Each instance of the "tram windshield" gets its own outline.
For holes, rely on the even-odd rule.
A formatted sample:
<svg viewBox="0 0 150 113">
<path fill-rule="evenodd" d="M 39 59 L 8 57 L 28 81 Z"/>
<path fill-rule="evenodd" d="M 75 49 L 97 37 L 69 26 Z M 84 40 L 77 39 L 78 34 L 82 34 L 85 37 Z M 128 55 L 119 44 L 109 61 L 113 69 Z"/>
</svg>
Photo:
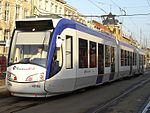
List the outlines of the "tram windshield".
<svg viewBox="0 0 150 113">
<path fill-rule="evenodd" d="M 24 32 L 16 31 L 13 38 L 12 45 L 10 49 L 10 53 L 9 64 L 23 63 L 29 63 L 39 65 L 45 67 L 46 65 L 47 60 L 48 48 L 50 37 L 51 32 L 50 31 L 38 32 Z"/>
</svg>

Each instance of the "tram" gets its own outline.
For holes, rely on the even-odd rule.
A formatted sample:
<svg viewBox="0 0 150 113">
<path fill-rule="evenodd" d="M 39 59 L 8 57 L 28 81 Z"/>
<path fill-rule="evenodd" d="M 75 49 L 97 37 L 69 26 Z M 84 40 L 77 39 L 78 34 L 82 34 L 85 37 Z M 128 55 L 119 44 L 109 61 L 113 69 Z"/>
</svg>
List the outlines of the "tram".
<svg viewBox="0 0 150 113">
<path fill-rule="evenodd" d="M 6 78 L 6 84 L 7 88 L 13 96 L 30 97 L 46 97 L 65 93 L 74 91 L 78 89 L 90 86 L 94 86 L 119 79 L 128 76 L 132 76 L 136 74 L 144 73 L 145 65 L 145 52 L 133 46 L 117 40 L 113 36 L 91 29 L 86 26 L 72 20 L 65 19 L 63 18 L 59 19 L 43 18 L 29 18 L 29 19 L 16 20 L 16 26 L 13 33 L 11 41 L 8 60 L 8 64 Z"/>
</svg>

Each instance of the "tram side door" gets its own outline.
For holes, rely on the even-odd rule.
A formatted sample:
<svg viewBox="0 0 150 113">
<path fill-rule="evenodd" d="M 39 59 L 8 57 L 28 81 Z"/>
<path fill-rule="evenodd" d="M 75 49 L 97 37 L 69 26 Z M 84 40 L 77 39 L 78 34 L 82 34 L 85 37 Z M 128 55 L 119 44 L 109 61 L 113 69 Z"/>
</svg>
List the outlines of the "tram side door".
<svg viewBox="0 0 150 113">
<path fill-rule="evenodd" d="M 64 61 L 65 67 L 64 67 L 65 69 L 63 70 L 63 74 L 68 80 L 69 78 L 69 81 L 65 81 L 67 82 L 63 84 L 66 84 L 66 88 L 69 90 L 70 90 L 74 89 L 76 80 L 76 65 L 75 61 L 76 57 L 75 59 L 76 52 L 75 48 L 76 48 L 75 40 L 74 36 L 68 35 L 64 36 L 66 37 L 65 42 L 65 53 L 64 51 L 65 55 L 65 63 Z"/>
<path fill-rule="evenodd" d="M 110 79 L 111 81 L 114 77 L 115 73 L 115 48 L 113 47 L 111 47 L 111 70 Z"/>
<path fill-rule="evenodd" d="M 132 57 L 133 53 L 131 51 L 130 53 L 130 75 L 132 75 L 133 65 L 133 55 Z"/>
<path fill-rule="evenodd" d="M 98 74 L 96 82 L 96 84 L 98 84 L 102 83 L 102 81 L 104 73 L 104 45 L 102 44 L 98 44 Z"/>
</svg>

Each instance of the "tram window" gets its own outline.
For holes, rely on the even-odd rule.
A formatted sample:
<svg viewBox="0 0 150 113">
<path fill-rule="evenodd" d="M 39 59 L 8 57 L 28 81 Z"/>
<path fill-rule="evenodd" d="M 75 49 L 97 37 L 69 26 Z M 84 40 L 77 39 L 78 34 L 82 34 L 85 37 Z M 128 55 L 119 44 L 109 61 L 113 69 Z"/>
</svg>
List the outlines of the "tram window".
<svg viewBox="0 0 150 113">
<path fill-rule="evenodd" d="M 56 47 L 55 52 L 53 58 L 51 70 L 52 70 L 51 73 L 51 75 L 53 75 L 59 72 L 62 66 L 62 57 L 63 59 L 62 52 L 62 47 Z"/>
<path fill-rule="evenodd" d="M 146 63 L 146 56 L 144 54 L 144 66 Z"/>
<path fill-rule="evenodd" d="M 93 68 L 97 66 L 97 62 L 96 64 L 97 60 L 96 62 L 96 55 L 97 57 L 96 52 L 96 44 L 97 43 L 93 42 L 90 41 L 89 47 L 90 45 L 89 49 L 90 47 L 90 68 Z"/>
<path fill-rule="evenodd" d="M 66 36 L 66 69 L 72 69 L 73 67 L 73 57 L 72 59 L 73 55 L 72 52 L 73 54 L 72 47 L 73 47 L 72 43 L 73 45 L 72 40 L 72 36 Z"/>
<path fill-rule="evenodd" d="M 133 67 L 135 64 L 135 53 L 133 53 Z"/>
<path fill-rule="evenodd" d="M 130 66 L 134 65 L 133 64 L 133 54 L 134 53 L 130 52 Z"/>
<path fill-rule="evenodd" d="M 143 55 L 141 55 L 142 62 L 142 66 L 144 62 L 143 59 Z"/>
<path fill-rule="evenodd" d="M 114 64 L 115 62 L 115 48 L 113 47 L 111 47 L 111 64 Z"/>
<path fill-rule="evenodd" d="M 135 53 L 135 65 L 137 65 L 137 53 Z"/>
<path fill-rule="evenodd" d="M 115 48 L 113 47 L 111 47 L 111 72 L 115 72 Z"/>
<path fill-rule="evenodd" d="M 98 74 L 104 74 L 104 45 L 100 44 L 98 44 Z"/>
<path fill-rule="evenodd" d="M 125 52 L 122 48 L 121 51 L 121 66 L 125 66 Z"/>
<path fill-rule="evenodd" d="M 128 67 L 130 64 L 130 52 L 128 50 Z"/>
<path fill-rule="evenodd" d="M 129 65 L 128 64 L 128 62 L 127 51 L 125 49 L 125 66 Z"/>
<path fill-rule="evenodd" d="M 105 46 L 105 67 L 110 67 L 110 46 L 106 45 Z"/>
<path fill-rule="evenodd" d="M 125 67 L 127 62 L 126 57 L 126 50 L 124 50 L 124 63 L 125 61 L 124 65 Z"/>
<path fill-rule="evenodd" d="M 142 55 L 140 53 L 140 65 L 142 65 Z"/>
<path fill-rule="evenodd" d="M 79 68 L 88 68 L 88 41 L 83 39 L 79 39 Z"/>
<path fill-rule="evenodd" d="M 140 60 L 141 66 L 143 61 L 142 55 L 140 55 L 140 58 L 141 62 Z"/>
</svg>

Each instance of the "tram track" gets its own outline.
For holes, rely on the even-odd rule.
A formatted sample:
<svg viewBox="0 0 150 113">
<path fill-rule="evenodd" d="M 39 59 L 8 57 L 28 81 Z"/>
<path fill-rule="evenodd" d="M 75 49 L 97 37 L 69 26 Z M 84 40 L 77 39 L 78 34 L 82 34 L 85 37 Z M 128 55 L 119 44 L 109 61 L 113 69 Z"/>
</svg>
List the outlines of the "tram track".
<svg viewBox="0 0 150 113">
<path fill-rule="evenodd" d="M 5 99 L 0 100 L 0 113 L 15 113 L 29 108 L 40 105 L 41 104 L 42 104 L 46 103 L 50 101 L 57 100 L 57 99 L 65 97 L 65 95 L 60 95 L 56 96 L 48 98 L 28 98 L 24 97 L 26 98 L 20 97 L 14 97 L 14 96 L 3 98 Z"/>
<path fill-rule="evenodd" d="M 53 97 L 47 98 L 23 98 L 10 96 L 6 98 L 2 98 L 0 101 L 0 113 L 23 113 L 27 111 L 29 110 L 27 109 L 31 109 L 36 107 L 38 110 L 38 106 L 49 104 L 50 105 L 48 108 L 52 107 L 53 108 L 50 108 L 57 112 L 54 113 L 58 113 L 59 109 L 55 109 L 55 105 L 57 107 L 58 105 L 58 103 L 65 101 L 67 103 L 63 103 L 62 105 L 64 104 L 64 106 L 63 108 L 67 110 L 69 108 L 65 108 L 65 106 L 66 106 L 70 106 L 67 104 L 71 104 L 72 106 L 75 105 L 69 102 L 78 102 L 81 100 L 80 98 L 87 100 L 86 98 L 89 97 L 85 95 L 93 94 L 99 89 L 102 91 L 99 92 L 103 92 L 102 90 L 106 88 L 111 86 L 118 87 L 117 83 L 118 84 L 122 83 L 120 82 L 128 83 L 128 77 L 127 80 L 123 80 L 119 81 L 113 83 L 113 82 L 107 85 L 101 86 L 101 88 L 98 87 L 94 88 L 89 88 L 85 93 L 81 93 L 81 95 L 80 96 L 80 92 L 75 92 L 71 94 L 67 94 Z M 100 113 L 109 107 L 115 104 L 132 92 L 141 87 L 150 81 L 150 77 L 146 75 L 143 76 L 141 75 L 142 76 L 129 78 L 129 81 L 137 80 L 135 82 L 131 82 L 133 83 L 127 87 L 124 87 L 124 89 L 119 91 L 119 90 L 117 91 L 116 96 L 112 96 L 111 98 L 107 99 L 107 98 L 100 102 L 94 107 L 90 107 L 84 111 L 89 111 L 84 113 L 99 113 Z M 90 104 L 92 104 L 92 101 L 89 101 Z M 87 101 L 87 103 L 85 105 L 89 103 Z M 76 112 L 74 113 L 78 113 L 80 112 Z M 105 112 L 103 113 L 107 113 L 109 112 Z M 57 102 L 57 105 L 54 104 L 56 104 Z M 83 113 L 85 112 L 81 112 Z"/>
<path fill-rule="evenodd" d="M 150 77 L 148 78 L 143 80 L 131 86 L 126 89 L 116 97 L 112 98 L 114 99 L 109 100 L 106 102 L 102 104 L 97 106 L 98 107 L 92 108 L 91 110 L 87 110 L 89 111 L 85 113 L 102 113 L 102 111 L 108 108 L 116 103 L 117 103 L 127 95 L 131 93 L 139 88 L 143 86 L 150 81 Z"/>
<path fill-rule="evenodd" d="M 38 100 L 27 98 L 12 97 L 7 97 L 9 98 L 6 98 L 1 101 L 0 102 L 0 113 L 12 113 L 25 109 L 38 105 L 44 102 L 40 101 L 42 100 Z"/>
</svg>

